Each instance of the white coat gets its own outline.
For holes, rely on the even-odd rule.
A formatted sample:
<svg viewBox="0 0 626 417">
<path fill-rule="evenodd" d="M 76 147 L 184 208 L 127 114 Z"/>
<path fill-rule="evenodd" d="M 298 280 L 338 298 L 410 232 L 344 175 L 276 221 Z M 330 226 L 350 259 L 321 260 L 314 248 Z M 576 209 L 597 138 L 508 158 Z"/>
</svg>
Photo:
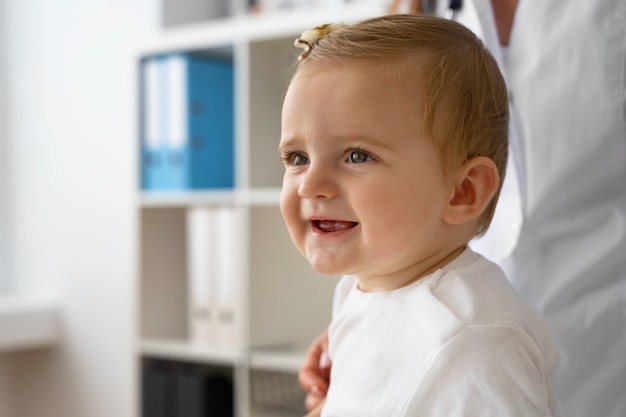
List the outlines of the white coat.
<svg viewBox="0 0 626 417">
<path fill-rule="evenodd" d="M 551 324 L 561 348 L 560 364 L 555 375 L 558 396 L 566 415 L 572 417 L 626 417 L 626 0 L 519 0 L 508 49 L 503 51 L 498 41 L 489 0 L 465 0 L 462 9 L 453 17 L 475 31 L 499 60 L 509 86 L 512 114 L 511 141 L 514 170 L 509 169 L 508 177 L 492 230 L 473 247 L 502 264 L 514 286 Z"/>
</svg>

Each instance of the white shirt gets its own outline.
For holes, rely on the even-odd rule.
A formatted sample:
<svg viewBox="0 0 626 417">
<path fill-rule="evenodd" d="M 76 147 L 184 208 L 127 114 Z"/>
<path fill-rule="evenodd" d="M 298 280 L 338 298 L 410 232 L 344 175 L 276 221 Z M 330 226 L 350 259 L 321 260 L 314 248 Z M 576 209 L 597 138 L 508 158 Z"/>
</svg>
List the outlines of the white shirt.
<svg viewBox="0 0 626 417">
<path fill-rule="evenodd" d="M 329 329 L 329 355 L 333 363 L 330 387 L 322 417 L 362 417 L 401 416 L 440 417 L 513 416 L 526 417 L 555 415 L 557 405 L 553 390 L 551 373 L 557 361 L 558 349 L 547 325 L 512 289 L 499 267 L 468 249 L 448 265 L 408 286 L 389 292 L 364 293 L 358 290 L 355 277 L 345 276 L 337 286 L 333 320 Z"/>
</svg>

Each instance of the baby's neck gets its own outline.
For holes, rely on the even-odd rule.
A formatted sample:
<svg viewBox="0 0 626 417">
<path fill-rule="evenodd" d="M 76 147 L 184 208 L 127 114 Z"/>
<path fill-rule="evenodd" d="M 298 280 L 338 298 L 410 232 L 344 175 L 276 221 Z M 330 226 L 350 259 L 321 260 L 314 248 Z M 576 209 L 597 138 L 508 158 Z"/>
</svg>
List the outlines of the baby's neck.
<svg viewBox="0 0 626 417">
<path fill-rule="evenodd" d="M 467 247 L 467 244 L 448 250 L 439 252 L 428 258 L 424 259 L 401 270 L 386 275 L 376 276 L 357 276 L 359 290 L 363 292 L 379 292 L 392 291 L 410 285 L 424 277 L 429 275 L 448 264 L 460 255 Z"/>
</svg>

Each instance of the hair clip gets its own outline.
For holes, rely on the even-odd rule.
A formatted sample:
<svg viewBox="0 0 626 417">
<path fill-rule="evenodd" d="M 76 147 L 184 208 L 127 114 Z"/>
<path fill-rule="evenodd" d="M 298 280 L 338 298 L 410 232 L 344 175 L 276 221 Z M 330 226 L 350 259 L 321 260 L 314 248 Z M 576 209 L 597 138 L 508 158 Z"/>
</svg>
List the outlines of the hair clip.
<svg viewBox="0 0 626 417">
<path fill-rule="evenodd" d="M 338 24 L 325 24 L 317 26 L 315 28 L 302 32 L 301 36 L 294 42 L 294 46 L 300 48 L 305 50 L 299 55 L 298 60 L 300 61 L 304 59 L 309 55 L 311 50 L 320 39 L 333 32 L 337 29 L 347 25 L 340 23 Z"/>
</svg>

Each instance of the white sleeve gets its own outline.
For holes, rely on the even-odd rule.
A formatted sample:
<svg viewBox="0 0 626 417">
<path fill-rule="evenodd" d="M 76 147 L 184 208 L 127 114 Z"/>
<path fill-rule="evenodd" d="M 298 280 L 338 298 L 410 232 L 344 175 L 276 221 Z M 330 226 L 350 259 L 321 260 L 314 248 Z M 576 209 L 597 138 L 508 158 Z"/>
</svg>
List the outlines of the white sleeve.
<svg viewBox="0 0 626 417">
<path fill-rule="evenodd" d="M 544 352 L 528 334 L 516 328 L 503 325 L 469 325 L 444 344 L 433 358 L 422 376 L 417 376 L 417 386 L 402 416 L 433 417 L 437 416 L 456 417 L 537 417 L 558 416 L 560 413 L 556 399 L 550 387 L 551 371 L 550 356 L 556 352 Z"/>
</svg>

